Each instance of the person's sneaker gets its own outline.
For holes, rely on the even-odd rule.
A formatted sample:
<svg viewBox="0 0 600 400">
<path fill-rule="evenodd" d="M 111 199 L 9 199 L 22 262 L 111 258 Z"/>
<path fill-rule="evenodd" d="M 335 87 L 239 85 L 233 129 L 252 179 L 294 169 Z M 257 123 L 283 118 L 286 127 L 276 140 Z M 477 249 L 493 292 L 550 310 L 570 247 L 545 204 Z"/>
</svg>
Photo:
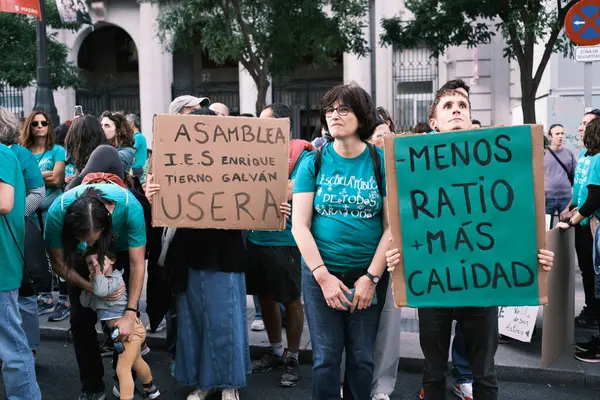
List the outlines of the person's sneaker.
<svg viewBox="0 0 600 400">
<path fill-rule="evenodd" d="M 221 399 L 224 400 L 239 400 L 239 394 L 237 390 L 238 389 L 223 389 L 222 392 Z"/>
<path fill-rule="evenodd" d="M 371 400 L 390 400 L 390 399 L 389 395 L 381 393 L 377 393 L 373 395 Z"/>
<path fill-rule="evenodd" d="M 46 298 L 42 296 L 38 296 L 37 304 L 38 306 L 38 316 L 41 316 L 47 314 L 52 313 L 55 307 L 55 306 L 51 298 L 49 303 Z"/>
<path fill-rule="evenodd" d="M 588 363 L 600 363 L 600 349 L 596 348 L 585 352 L 576 352 L 575 354 L 575 358 L 580 361 Z"/>
<path fill-rule="evenodd" d="M 187 396 L 187 400 L 204 400 L 208 398 L 213 392 L 212 390 L 205 390 L 197 389 L 199 390 L 195 390 Z"/>
<path fill-rule="evenodd" d="M 272 352 L 267 352 L 261 359 L 257 360 L 252 363 L 252 373 L 261 373 L 270 371 L 273 369 L 279 368 L 285 366 L 286 355 L 285 351 L 283 356 L 279 357 Z"/>
<path fill-rule="evenodd" d="M 458 397 L 463 400 L 473 400 L 473 391 L 472 384 L 470 383 L 466 383 L 464 384 L 458 384 L 454 385 L 453 389 L 453 393 Z"/>
<path fill-rule="evenodd" d="M 593 329 L 598 327 L 597 315 L 584 306 L 579 316 L 575 317 L 575 326 L 581 328 L 588 328 Z"/>
<path fill-rule="evenodd" d="M 159 391 L 154 384 L 152 387 L 148 389 L 144 389 L 142 397 L 144 398 L 142 399 L 151 399 L 151 400 L 160 398 L 161 393 Z"/>
<path fill-rule="evenodd" d="M 96 393 L 86 392 L 82 392 L 78 398 L 78 400 L 105 400 L 105 393 Z"/>
<path fill-rule="evenodd" d="M 587 352 L 593 349 L 595 349 L 600 348 L 600 336 L 596 335 L 586 342 L 576 342 L 576 349 L 581 352 Z"/>
<path fill-rule="evenodd" d="M 298 385 L 300 378 L 300 372 L 299 363 L 297 359 L 293 357 L 287 357 L 285 361 L 284 371 L 281 377 L 280 386 L 285 387 L 294 387 Z"/>
<path fill-rule="evenodd" d="M 156 330 L 152 331 L 151 329 L 151 325 L 149 323 L 146 327 L 146 330 L 149 332 L 156 333 L 160 332 L 166 329 L 166 318 L 163 318 L 157 327 Z"/>
<path fill-rule="evenodd" d="M 256 319 L 252 322 L 251 326 L 251 330 L 254 331 L 261 331 L 265 330 L 265 325 L 263 320 L 261 319 Z"/>
<path fill-rule="evenodd" d="M 112 357 L 112 356 L 114 352 L 114 347 L 111 345 L 107 343 L 105 343 L 100 347 L 101 357 Z"/>
<path fill-rule="evenodd" d="M 419 394 L 419 400 L 424 400 L 424 388 L 421 388 Z"/>
<path fill-rule="evenodd" d="M 146 342 L 144 342 L 141 347 L 141 355 L 142 357 L 145 356 L 150 353 L 151 349 L 149 347 Z"/>
<path fill-rule="evenodd" d="M 71 309 L 70 305 L 67 305 L 63 302 L 58 302 L 52 313 L 48 316 L 48 321 L 51 322 L 56 322 L 61 321 L 65 319 L 70 316 L 70 309 Z"/>
</svg>

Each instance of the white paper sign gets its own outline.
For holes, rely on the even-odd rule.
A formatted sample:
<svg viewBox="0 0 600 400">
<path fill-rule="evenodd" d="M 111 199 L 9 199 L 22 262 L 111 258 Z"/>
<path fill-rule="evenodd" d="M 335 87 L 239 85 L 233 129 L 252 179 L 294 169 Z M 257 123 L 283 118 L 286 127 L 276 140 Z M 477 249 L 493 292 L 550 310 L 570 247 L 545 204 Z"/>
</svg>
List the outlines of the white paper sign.
<svg viewBox="0 0 600 400">
<path fill-rule="evenodd" d="M 600 46 L 578 46 L 575 50 L 575 58 L 577 62 L 592 62 L 600 60 Z"/>
<path fill-rule="evenodd" d="M 518 307 L 500 307 L 498 316 L 499 332 L 500 334 L 520 341 L 529 343 L 531 340 L 536 322 L 539 309 L 539 306 L 520 306 Z"/>
</svg>

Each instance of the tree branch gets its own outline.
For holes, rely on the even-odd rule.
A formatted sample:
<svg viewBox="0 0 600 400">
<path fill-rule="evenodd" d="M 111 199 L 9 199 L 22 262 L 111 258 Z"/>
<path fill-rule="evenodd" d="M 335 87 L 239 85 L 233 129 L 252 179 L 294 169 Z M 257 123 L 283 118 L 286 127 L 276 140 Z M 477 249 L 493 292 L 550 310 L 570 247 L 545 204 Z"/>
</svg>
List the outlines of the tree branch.
<svg viewBox="0 0 600 400">
<path fill-rule="evenodd" d="M 514 49 L 514 53 L 520 66 L 521 66 L 524 56 L 523 49 L 519 40 L 517 31 L 514 25 L 511 21 L 511 18 L 509 13 L 510 7 L 510 0 L 504 0 L 504 1 L 501 7 L 501 13 L 499 13 L 500 18 L 504 21 L 504 23 L 507 28 L 509 33 L 510 41 Z"/>
<path fill-rule="evenodd" d="M 231 2 L 235 11 L 237 21 L 240 26 L 242 33 L 242 37 L 246 46 L 246 48 L 250 61 L 256 69 L 256 75 L 257 76 L 253 75 L 254 80 L 258 79 L 258 73 L 262 68 L 262 64 L 254 52 L 253 46 L 251 40 L 251 32 L 248 26 L 244 20 L 243 21 L 241 6 L 238 0 L 231 0 Z M 252 73 L 249 69 L 249 71 L 252 76 Z"/>
</svg>

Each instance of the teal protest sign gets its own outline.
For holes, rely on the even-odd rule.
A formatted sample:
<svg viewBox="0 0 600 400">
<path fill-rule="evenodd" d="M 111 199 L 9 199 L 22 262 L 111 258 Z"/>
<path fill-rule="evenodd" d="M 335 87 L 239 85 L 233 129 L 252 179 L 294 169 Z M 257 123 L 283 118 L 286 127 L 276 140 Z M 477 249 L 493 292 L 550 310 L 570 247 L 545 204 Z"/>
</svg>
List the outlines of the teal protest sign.
<svg viewBox="0 0 600 400">
<path fill-rule="evenodd" d="M 541 126 L 515 126 L 438 134 L 390 137 L 385 142 L 389 212 L 395 246 L 401 249 L 401 262 L 393 277 L 395 302 L 399 306 L 422 307 L 502 306 L 519 306 L 545 304 L 547 296 L 547 274 L 538 268 L 537 251 L 545 245 L 543 172 L 543 135 Z"/>
</svg>

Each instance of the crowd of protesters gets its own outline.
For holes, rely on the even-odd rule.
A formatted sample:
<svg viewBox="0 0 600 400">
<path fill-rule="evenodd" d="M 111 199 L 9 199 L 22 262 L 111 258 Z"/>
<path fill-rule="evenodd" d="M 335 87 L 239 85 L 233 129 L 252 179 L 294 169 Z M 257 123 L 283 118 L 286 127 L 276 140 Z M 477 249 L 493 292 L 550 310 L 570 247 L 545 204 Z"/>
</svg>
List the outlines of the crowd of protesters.
<svg viewBox="0 0 600 400">
<path fill-rule="evenodd" d="M 137 382 L 145 399 L 158 399 L 160 386 L 143 357 L 150 350 L 145 343 L 146 332 L 166 329 L 169 358 L 165 363 L 177 383 L 192 388 L 187 400 L 203 400 L 219 391 L 223 400 L 237 400 L 249 374 L 281 369 L 280 386 L 295 387 L 300 382 L 299 353 L 304 321 L 308 323 L 313 353 L 312 399 L 320 399 L 388 400 L 395 386 L 400 355 L 401 309 L 394 307 L 389 274 L 397 266 L 400 249 L 393 248 L 387 213 L 383 138 L 398 133 L 388 111 L 374 104 L 369 94 L 356 84 L 334 86 L 322 99 L 319 123 L 312 141 L 290 140 L 288 198 L 279 208 L 287 223 L 283 232 L 151 227 L 151 209 L 161 188 L 154 179 L 150 154 L 138 115 L 106 111 L 99 118 L 82 114 L 53 130 L 49 117 L 36 110 L 21 124 L 6 109 L 0 109 L 0 254 L 3 279 L 0 285 L 0 302 L 5 310 L 0 328 L 0 357 L 5 387 L 10 400 L 42 399 L 33 368 L 39 345 L 39 316 L 49 314 L 51 322 L 69 318 L 81 385 L 80 400 L 103 400 L 106 392 L 102 354 L 113 356 L 114 381 L 111 392 L 118 399 L 133 399 Z M 456 394 L 464 400 L 499 398 L 493 359 L 499 341 L 496 307 L 419 309 L 420 343 L 426 360 L 420 399 L 445 399 L 445 376 L 453 320 L 458 321 L 452 348 Z M 558 189 L 555 202 L 567 226 L 582 225 L 600 211 L 600 170 L 595 172 L 600 140 L 599 114 L 586 114 L 585 149 L 576 163 L 573 198 Z M 468 86 L 458 79 L 440 88 L 431 107 L 429 121 L 415 126 L 414 133 L 440 133 L 481 127 L 472 117 Z M 36 230 L 43 230 L 47 255 L 55 275 L 47 287 L 26 291 L 32 280 L 26 278 L 26 225 L 30 218 Z M 232 116 L 227 105 L 188 95 L 175 98 L 167 113 L 223 117 Z M 252 324 L 252 329 L 265 329 L 271 349 L 255 361 L 250 360 L 246 296 L 253 294 L 262 324 Z M 578 242 L 580 265 L 590 260 L 585 279 L 590 310 L 598 292 L 591 257 L 595 247 L 589 226 Z M 283 104 L 271 104 L 261 111 L 260 118 L 289 118 L 294 125 L 291 108 Z M 148 327 L 141 324 L 139 306 L 146 274 Z M 553 262 L 553 253 L 539 248 L 539 264 L 549 271 Z M 594 338 L 579 349 L 596 354 L 600 339 Z M 99 344 L 95 326 L 101 320 L 107 340 Z M 364 201 L 329 201 L 334 194 L 341 198 L 359 198 Z M 561 136 L 554 125 L 550 137 Z M 284 323 L 287 347 L 282 344 Z"/>
</svg>

